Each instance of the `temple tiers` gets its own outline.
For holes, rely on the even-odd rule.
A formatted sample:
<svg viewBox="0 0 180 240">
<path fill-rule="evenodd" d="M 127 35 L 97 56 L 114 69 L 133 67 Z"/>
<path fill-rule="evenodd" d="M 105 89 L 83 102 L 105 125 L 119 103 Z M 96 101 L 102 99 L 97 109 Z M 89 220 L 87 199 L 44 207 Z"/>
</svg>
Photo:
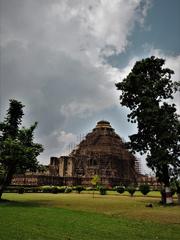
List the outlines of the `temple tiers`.
<svg viewBox="0 0 180 240">
<path fill-rule="evenodd" d="M 114 130 L 111 126 L 109 122 L 104 120 L 97 122 L 96 126 L 91 132 L 86 135 L 85 139 L 81 141 L 79 145 L 67 156 L 55 157 L 51 157 L 49 168 L 50 174 L 54 176 L 58 176 L 66 178 L 72 178 L 75 182 L 87 185 L 91 184 L 90 183 L 90 179 L 95 175 L 99 175 L 103 184 L 116 185 L 122 183 L 127 184 L 136 182 L 137 177 L 139 173 L 138 162 L 134 155 L 129 152 L 126 148 L 124 143 L 118 134 L 116 134 Z"/>
</svg>

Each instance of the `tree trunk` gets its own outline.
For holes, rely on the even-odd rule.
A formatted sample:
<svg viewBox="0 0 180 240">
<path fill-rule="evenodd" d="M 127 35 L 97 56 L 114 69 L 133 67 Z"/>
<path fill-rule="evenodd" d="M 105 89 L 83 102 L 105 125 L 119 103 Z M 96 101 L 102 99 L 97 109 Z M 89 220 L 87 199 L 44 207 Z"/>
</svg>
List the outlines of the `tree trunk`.
<svg viewBox="0 0 180 240">
<path fill-rule="evenodd" d="M 162 191 L 161 189 L 161 201 L 164 206 L 166 203 L 166 196 L 164 188 Z"/>
<path fill-rule="evenodd" d="M 173 200 L 171 191 L 170 187 L 165 187 L 166 203 L 167 204 L 173 204 Z"/>
<path fill-rule="evenodd" d="M 165 187 L 165 204 L 173 204 L 172 191 L 171 193 L 170 185 L 169 174 L 169 170 L 167 165 L 164 165 L 163 168 L 163 175 L 164 179 L 163 179 Z"/>
<path fill-rule="evenodd" d="M 2 197 L 3 192 L 3 188 L 2 190 L 0 185 L 0 202 Z"/>
<path fill-rule="evenodd" d="M 2 182 L 0 186 L 0 199 L 1 201 L 2 195 L 5 189 L 11 182 L 14 172 L 14 165 L 13 167 L 11 166 L 8 170 L 3 180 L 2 181 Z"/>
<path fill-rule="evenodd" d="M 177 193 L 178 203 L 180 206 L 180 193 Z"/>
</svg>

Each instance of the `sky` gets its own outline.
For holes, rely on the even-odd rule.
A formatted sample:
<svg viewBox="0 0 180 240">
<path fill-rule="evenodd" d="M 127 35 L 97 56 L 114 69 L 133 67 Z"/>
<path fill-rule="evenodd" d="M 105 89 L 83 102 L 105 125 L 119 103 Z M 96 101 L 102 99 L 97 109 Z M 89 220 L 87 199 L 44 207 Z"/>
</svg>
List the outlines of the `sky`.
<svg viewBox="0 0 180 240">
<path fill-rule="evenodd" d="M 129 135 L 137 132 L 136 125 L 127 122 L 128 109 L 120 105 L 119 100 L 120 92 L 116 90 L 115 83 L 122 81 L 129 73 L 136 61 L 153 55 L 166 59 L 166 66 L 174 70 L 173 80 L 180 80 L 180 0 L 174 0 L 42 0 L 0 0 L 0 120 L 4 119 L 9 103 L 9 99 L 16 99 L 25 103 L 23 125 L 29 127 L 33 122 L 38 121 L 38 127 L 35 134 L 35 141 L 43 143 L 45 150 L 39 157 L 39 161 L 43 164 L 48 164 L 50 156 L 57 156 L 68 154 L 77 143 L 96 126 L 97 121 L 108 120 L 117 133 L 127 142 Z M 143 174 L 151 172 L 146 166 L 144 158 L 141 157 L 141 166 Z M 177 106 L 178 113 L 180 113 L 180 95 L 176 94 L 174 100 Z"/>
</svg>

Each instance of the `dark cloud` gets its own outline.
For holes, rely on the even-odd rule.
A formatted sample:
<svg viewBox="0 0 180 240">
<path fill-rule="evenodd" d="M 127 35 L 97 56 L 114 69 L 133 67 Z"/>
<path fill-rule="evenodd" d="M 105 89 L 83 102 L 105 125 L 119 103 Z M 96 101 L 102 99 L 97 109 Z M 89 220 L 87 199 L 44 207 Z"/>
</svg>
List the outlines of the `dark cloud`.
<svg viewBox="0 0 180 240">
<path fill-rule="evenodd" d="M 127 124 L 126 119 L 126 114 L 127 110 L 121 108 L 119 104 L 117 92 L 114 83 L 120 81 L 124 76 L 126 69 L 121 69 L 113 68 L 111 64 L 104 61 L 104 57 L 113 54 L 122 53 L 128 45 L 128 38 L 132 31 L 135 22 L 142 22 L 147 13 L 149 0 L 142 5 L 140 0 L 126 1 L 101 1 L 93 0 L 89 1 L 79 0 L 38 0 L 34 1 L 24 0 L 0 0 L 0 94 L 1 99 L 0 104 L 1 120 L 8 106 L 8 99 L 15 98 L 23 102 L 26 106 L 24 120 L 24 124 L 28 125 L 35 121 L 39 122 L 38 128 L 36 134 L 36 139 L 45 145 L 45 151 L 40 158 L 41 161 L 48 162 L 51 155 L 58 155 L 63 152 L 67 152 L 69 143 L 74 142 L 79 134 L 86 133 L 93 128 L 98 120 L 105 119 L 109 120 L 120 135 L 127 139 L 127 136 L 136 128 Z"/>
</svg>

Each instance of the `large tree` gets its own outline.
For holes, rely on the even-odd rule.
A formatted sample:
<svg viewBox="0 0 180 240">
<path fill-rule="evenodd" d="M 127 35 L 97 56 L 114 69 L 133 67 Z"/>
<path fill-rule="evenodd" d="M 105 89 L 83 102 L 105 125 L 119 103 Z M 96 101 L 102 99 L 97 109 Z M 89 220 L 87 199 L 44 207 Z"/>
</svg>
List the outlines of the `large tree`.
<svg viewBox="0 0 180 240">
<path fill-rule="evenodd" d="M 128 121 L 133 123 L 137 122 L 137 133 L 130 136 L 130 141 L 129 146 L 134 152 L 138 152 L 142 154 L 146 154 L 147 165 L 156 173 L 156 178 L 167 187 L 168 187 L 172 178 L 177 177 L 180 170 L 180 124 L 176 110 L 175 104 L 169 102 L 169 100 L 173 99 L 173 95 L 178 89 L 179 83 L 172 82 L 171 75 L 175 73 L 170 69 L 163 67 L 165 60 L 152 56 L 152 57 L 137 61 L 129 74 L 123 81 L 116 84 L 117 89 L 121 91 L 120 99 L 120 103 L 130 109 L 130 113 L 128 115 Z"/>
<path fill-rule="evenodd" d="M 43 150 L 42 144 L 34 143 L 33 138 L 34 131 L 38 123 L 34 123 L 30 128 L 20 127 L 21 125 L 23 114 L 23 107 L 22 103 L 16 100 L 10 100 L 10 105 L 8 110 L 7 115 L 4 121 L 0 123 L 0 199 L 1 201 L 2 194 L 5 188 L 10 184 L 14 174 L 18 173 L 22 173 L 27 170 L 34 171 L 38 168 L 38 164 L 37 157 Z"/>
</svg>

